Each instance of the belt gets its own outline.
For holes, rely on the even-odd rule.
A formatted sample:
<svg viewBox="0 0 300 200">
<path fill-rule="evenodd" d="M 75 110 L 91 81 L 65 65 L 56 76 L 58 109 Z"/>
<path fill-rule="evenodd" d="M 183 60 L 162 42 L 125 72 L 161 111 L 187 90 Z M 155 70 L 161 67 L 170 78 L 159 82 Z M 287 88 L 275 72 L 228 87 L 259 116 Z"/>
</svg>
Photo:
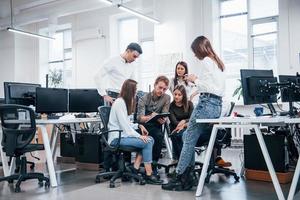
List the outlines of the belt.
<svg viewBox="0 0 300 200">
<path fill-rule="evenodd" d="M 222 97 L 211 93 L 200 93 L 200 96 L 205 96 L 211 98 L 222 99 Z"/>
</svg>

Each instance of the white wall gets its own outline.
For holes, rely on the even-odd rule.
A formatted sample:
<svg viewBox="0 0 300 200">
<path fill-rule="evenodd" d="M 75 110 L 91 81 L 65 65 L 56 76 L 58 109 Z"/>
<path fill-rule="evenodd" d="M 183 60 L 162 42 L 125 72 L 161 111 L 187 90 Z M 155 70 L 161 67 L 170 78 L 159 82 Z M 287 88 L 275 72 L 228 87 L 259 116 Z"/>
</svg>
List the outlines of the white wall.
<svg viewBox="0 0 300 200">
<path fill-rule="evenodd" d="M 217 51 L 219 50 L 219 38 L 217 35 L 219 29 L 218 18 L 218 5 L 217 0 L 208 1 L 204 0 L 188 0 L 184 1 L 178 0 L 155 0 L 155 9 L 154 11 L 156 15 L 162 22 L 162 24 L 155 26 L 155 41 L 156 53 L 158 54 L 183 53 L 183 60 L 187 61 L 191 72 L 195 71 L 194 67 L 197 60 L 192 52 L 190 48 L 191 43 L 197 36 L 204 35 L 209 38 Z"/>
<path fill-rule="evenodd" d="M 15 34 L 15 64 L 14 69 L 15 67 L 14 81 L 21 82 L 37 83 L 39 82 L 38 75 L 39 68 L 38 67 L 38 44 L 39 40 L 35 38 L 29 37 L 24 36 L 19 34 Z M 23 28 L 23 30 L 24 30 L 32 32 L 37 32 L 35 23 L 34 25 L 29 25 Z"/>
<path fill-rule="evenodd" d="M 14 36 L 12 33 L 8 33 L 7 31 L 0 31 L 0 98 L 4 98 L 3 86 L 3 82 L 8 81 L 10 81 L 14 80 L 15 69 L 14 68 L 15 63 L 14 54 L 15 54 L 14 49 L 15 45 Z"/>
</svg>

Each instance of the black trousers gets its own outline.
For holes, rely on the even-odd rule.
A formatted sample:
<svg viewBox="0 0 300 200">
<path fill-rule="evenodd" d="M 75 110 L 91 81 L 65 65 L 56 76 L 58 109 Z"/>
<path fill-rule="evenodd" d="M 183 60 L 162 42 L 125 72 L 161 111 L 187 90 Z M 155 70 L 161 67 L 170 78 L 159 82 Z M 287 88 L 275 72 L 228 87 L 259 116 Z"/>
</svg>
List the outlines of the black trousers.
<svg viewBox="0 0 300 200">
<path fill-rule="evenodd" d="M 181 131 L 177 133 L 173 133 L 170 137 L 172 142 L 173 152 L 174 159 L 178 160 L 179 159 L 183 144 L 182 137 L 182 135 L 185 130 L 184 128 L 182 131 L 181 129 Z"/>
<path fill-rule="evenodd" d="M 145 127 L 149 133 L 149 134 L 152 138 L 153 136 L 154 142 L 152 154 L 152 158 L 154 162 L 157 162 L 159 160 L 163 144 L 163 139 L 162 126 L 159 124 L 144 124 Z"/>
</svg>

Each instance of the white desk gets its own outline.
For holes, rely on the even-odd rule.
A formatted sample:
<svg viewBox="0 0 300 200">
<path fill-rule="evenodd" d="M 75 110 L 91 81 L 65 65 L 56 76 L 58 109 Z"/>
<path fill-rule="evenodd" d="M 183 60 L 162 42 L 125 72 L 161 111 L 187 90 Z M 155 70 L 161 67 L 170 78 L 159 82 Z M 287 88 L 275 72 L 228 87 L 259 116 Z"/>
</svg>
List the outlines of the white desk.
<svg viewBox="0 0 300 200">
<path fill-rule="evenodd" d="M 277 195 L 279 200 L 283 200 L 285 199 L 277 177 L 272 163 L 259 127 L 260 124 L 284 124 L 287 117 L 269 117 L 247 118 L 241 118 L 223 117 L 225 118 L 211 119 L 197 119 L 196 122 L 199 123 L 214 123 L 214 124 L 210 138 L 204 161 L 203 166 L 196 193 L 196 196 L 200 196 L 202 194 L 205 178 L 207 175 L 207 171 L 212 152 L 216 137 L 218 129 L 223 128 L 243 128 L 254 129 L 265 160 Z"/>
<path fill-rule="evenodd" d="M 299 180 L 300 172 L 300 156 L 299 156 L 296 167 L 293 178 L 292 182 L 287 200 L 292 200 L 294 197 L 297 184 Z M 285 123 L 290 124 L 300 124 L 300 118 L 289 118 L 285 120 Z"/>
<path fill-rule="evenodd" d="M 66 120 L 60 119 L 48 119 L 50 120 L 40 119 L 36 120 L 36 125 L 41 128 L 42 137 L 44 145 L 45 151 L 48 170 L 50 178 L 50 182 L 52 187 L 56 187 L 57 185 L 57 181 L 55 173 L 53 158 L 53 149 L 56 144 L 55 142 L 53 146 L 50 142 L 49 139 L 47 132 L 46 125 L 51 124 L 55 125 L 64 124 L 71 124 L 84 123 L 101 122 L 100 118 L 76 118 L 74 119 L 70 119 Z M 4 175 L 7 176 L 10 174 L 6 156 L 5 155 L 2 151 L 2 148 L 0 143 L 0 148 L 1 158 L 3 162 Z M 51 145 L 52 145 L 52 149 L 51 150 Z"/>
</svg>

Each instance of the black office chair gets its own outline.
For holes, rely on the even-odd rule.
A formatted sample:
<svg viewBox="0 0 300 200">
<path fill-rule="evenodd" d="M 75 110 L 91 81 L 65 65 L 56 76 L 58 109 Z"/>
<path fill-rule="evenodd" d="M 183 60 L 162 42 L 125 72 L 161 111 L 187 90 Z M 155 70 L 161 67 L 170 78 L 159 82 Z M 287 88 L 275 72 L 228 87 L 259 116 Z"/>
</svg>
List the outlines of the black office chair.
<svg viewBox="0 0 300 200">
<path fill-rule="evenodd" d="M 50 183 L 49 178 L 45 177 L 42 173 L 27 173 L 26 158 L 25 153 L 40 150 L 44 150 L 44 146 L 40 144 L 30 144 L 35 136 L 36 132 L 36 127 L 34 111 L 30 108 L 26 106 L 10 104 L 0 105 L 0 113 L 2 130 L 3 134 L 2 143 L 3 150 L 7 156 L 16 157 L 16 167 L 20 166 L 20 172 L 6 177 L 0 178 L 0 182 L 3 181 L 7 181 L 12 184 L 14 180 L 18 180 L 15 186 L 15 192 L 20 192 L 21 190 L 20 186 L 22 182 L 31 179 L 38 179 L 39 186 L 43 186 L 43 181 L 45 181 L 45 187 L 49 187 Z"/>
<path fill-rule="evenodd" d="M 100 172 L 96 177 L 95 183 L 100 183 L 101 176 L 103 178 L 111 177 L 110 180 L 110 188 L 114 188 L 115 186 L 115 181 L 116 179 L 125 177 L 126 178 L 133 178 L 136 180 L 138 180 L 140 185 L 146 184 L 145 183 L 144 179 L 140 176 L 131 172 L 131 171 L 126 169 L 123 154 L 125 152 L 138 152 L 142 150 L 140 149 L 135 147 L 129 146 L 121 146 L 119 145 L 121 137 L 121 134 L 122 130 L 108 130 L 107 124 L 108 124 L 111 107 L 106 106 L 102 106 L 97 109 L 99 109 L 99 113 L 102 123 L 103 126 L 100 131 L 101 137 L 101 142 L 102 148 L 104 152 L 110 154 L 114 157 L 118 159 L 118 169 L 115 171 L 110 171 Z M 119 133 L 119 138 L 118 145 L 116 146 L 111 146 L 108 142 L 107 140 L 109 132 L 113 132 L 114 131 L 118 131 Z"/>
<path fill-rule="evenodd" d="M 218 173 L 222 173 L 226 176 L 233 176 L 238 183 L 239 180 L 239 175 L 238 177 L 234 170 L 227 168 L 219 166 L 216 163 L 216 159 L 218 155 L 217 152 L 223 149 L 231 146 L 231 139 L 232 137 L 230 128 L 226 128 L 224 129 L 219 129 L 217 133 L 217 135 L 209 165 L 208 170 L 208 172 L 205 181 L 207 183 L 209 183 L 211 175 Z M 197 144 L 195 148 L 195 152 L 199 155 L 204 149 L 200 147 L 206 146 L 208 145 L 208 141 L 203 144 Z M 199 162 L 195 162 L 196 166 L 200 166 L 201 167 L 195 169 L 196 175 L 197 173 L 199 178 L 203 164 Z M 225 116 L 229 117 L 231 114 L 236 103 L 232 102 L 231 101 L 229 112 L 226 113 Z M 212 127 L 211 125 L 208 131 L 212 132 Z"/>
</svg>

